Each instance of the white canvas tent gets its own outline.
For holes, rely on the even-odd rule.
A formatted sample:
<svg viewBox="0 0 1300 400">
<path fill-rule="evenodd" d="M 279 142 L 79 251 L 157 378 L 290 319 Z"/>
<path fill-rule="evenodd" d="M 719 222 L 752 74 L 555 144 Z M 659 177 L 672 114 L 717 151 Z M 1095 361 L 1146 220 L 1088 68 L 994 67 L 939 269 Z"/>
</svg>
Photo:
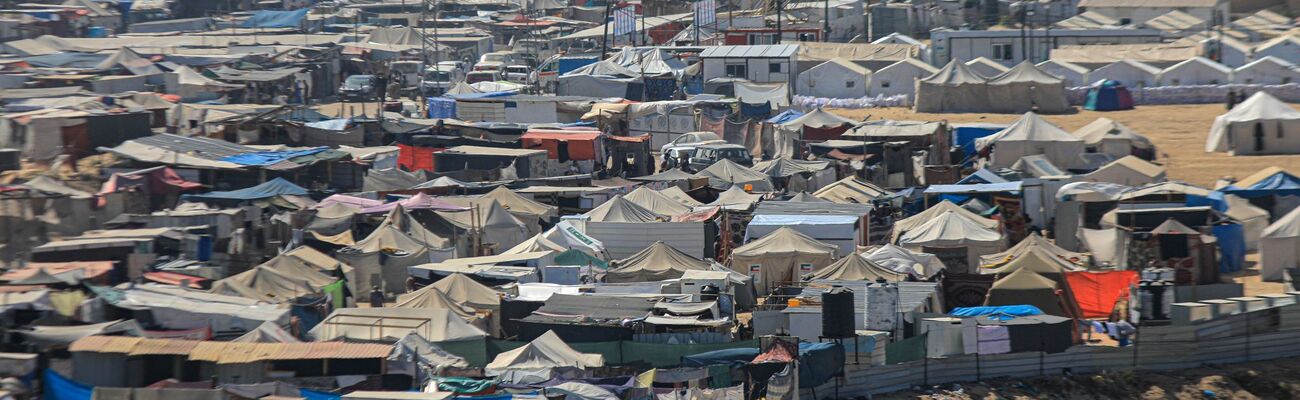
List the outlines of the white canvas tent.
<svg viewBox="0 0 1300 400">
<path fill-rule="evenodd" d="M 971 71 L 986 79 L 991 79 L 1008 71 L 1008 68 L 1000 63 L 984 57 L 978 57 L 968 61 L 965 64 Z"/>
<path fill-rule="evenodd" d="M 982 217 L 948 200 L 944 200 L 913 216 L 896 221 L 893 227 L 893 232 L 891 238 L 891 242 L 896 242 L 904 234 L 920 226 L 946 212 L 950 211 L 954 211 L 965 216 L 972 221 L 985 228 L 992 230 L 999 230 L 1000 225 L 999 221 Z"/>
<path fill-rule="evenodd" d="M 984 227 L 977 222 L 955 211 L 946 211 L 932 219 L 899 237 L 899 245 L 910 249 L 933 253 L 944 259 L 944 264 L 954 272 L 963 273 L 972 273 L 979 264 L 981 256 L 995 253 L 1003 248 L 1003 237 L 1001 233 Z"/>
<path fill-rule="evenodd" d="M 1268 56 L 1251 62 L 1237 68 L 1233 71 L 1233 82 L 1243 84 L 1275 85 L 1300 82 L 1300 69 L 1296 65 L 1276 57 Z"/>
<path fill-rule="evenodd" d="M 1117 121 L 1102 117 L 1073 132 L 1074 135 L 1082 139 L 1090 152 L 1107 154 L 1117 159 L 1134 154 L 1134 150 L 1152 151 L 1154 147 L 1150 140 Z"/>
<path fill-rule="evenodd" d="M 674 216 L 689 213 L 693 211 L 692 207 L 688 206 L 677 200 L 645 186 L 641 186 L 631 192 L 623 196 L 624 199 L 657 214 L 667 216 Z"/>
<path fill-rule="evenodd" d="M 944 270 L 945 266 L 935 255 L 921 252 L 917 252 L 892 244 L 887 244 L 861 254 L 863 258 L 894 271 L 914 274 L 923 279 L 927 279 Z"/>
<path fill-rule="evenodd" d="M 1203 57 L 1196 57 L 1178 63 L 1167 68 L 1160 73 L 1160 84 L 1167 86 L 1210 85 L 1225 84 L 1231 82 L 1232 69 Z"/>
<path fill-rule="evenodd" d="M 873 72 L 870 82 L 871 87 L 868 94 L 872 96 L 880 95 L 882 96 L 907 95 L 910 99 L 915 97 L 916 80 L 933 75 L 938 69 L 920 60 L 913 58 L 906 58 Z"/>
<path fill-rule="evenodd" d="M 1094 182 L 1106 182 L 1130 186 L 1140 186 L 1166 180 L 1165 168 L 1134 156 L 1125 156 L 1083 176 L 1083 180 Z"/>
<path fill-rule="evenodd" d="M 866 96 L 869 85 L 871 71 L 850 61 L 841 58 L 837 58 L 826 61 L 798 74 L 796 84 L 796 94 L 806 96 L 825 98 L 858 98 Z"/>
<path fill-rule="evenodd" d="M 1291 154 L 1300 153 L 1300 111 L 1261 90 L 1226 113 L 1216 118 L 1212 126 L 1206 145 L 1206 152 L 1228 152 L 1232 155 Z"/>
<path fill-rule="evenodd" d="M 1278 281 L 1282 280 L 1286 269 L 1300 267 L 1300 208 L 1296 208 L 1266 228 L 1261 236 L 1259 249 L 1261 266 L 1261 279 L 1268 281 Z"/>
<path fill-rule="evenodd" d="M 1092 82 L 1089 78 L 1090 69 L 1073 63 L 1060 60 L 1048 60 L 1037 64 L 1038 69 L 1062 79 L 1066 87 L 1079 87 L 1086 86 Z"/>
<path fill-rule="evenodd" d="M 1045 120 L 1036 113 L 1027 112 L 1017 121 L 1007 128 L 993 135 L 976 139 L 975 144 L 978 150 L 983 151 L 987 149 L 990 151 L 988 167 L 1001 168 L 1009 168 L 1021 158 L 1032 155 L 1043 155 L 1054 164 L 1066 168 L 1073 168 L 1081 166 L 1084 160 L 1079 156 L 1085 152 L 1084 140 L 1074 136 Z"/>
<path fill-rule="evenodd" d="M 503 381 L 514 383 L 540 383 L 551 379 L 555 373 L 565 370 L 579 370 L 604 366 L 603 355 L 581 353 L 571 348 L 553 331 L 549 331 L 523 346 L 497 355 L 495 359 L 484 368 L 485 375 L 497 377 Z"/>
<path fill-rule="evenodd" d="M 1098 68 L 1092 71 L 1089 75 L 1089 79 L 1094 81 L 1107 80 L 1112 80 L 1120 82 L 1130 88 L 1138 88 L 1152 86 L 1156 86 L 1161 71 L 1157 68 L 1151 66 L 1134 60 L 1124 59 Z"/>
</svg>

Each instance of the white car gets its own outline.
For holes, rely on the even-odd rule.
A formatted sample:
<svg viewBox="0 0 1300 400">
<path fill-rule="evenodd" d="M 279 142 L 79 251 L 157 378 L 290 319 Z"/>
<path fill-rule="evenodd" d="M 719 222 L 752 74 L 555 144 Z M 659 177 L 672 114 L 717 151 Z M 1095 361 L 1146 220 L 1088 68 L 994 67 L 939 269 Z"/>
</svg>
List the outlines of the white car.
<svg viewBox="0 0 1300 400">
<path fill-rule="evenodd" d="M 716 143 L 726 143 L 723 139 L 713 132 L 701 131 L 696 132 L 690 132 L 680 135 L 661 147 L 661 153 L 667 153 L 670 148 L 679 147 L 693 147 L 701 144 Z"/>
<path fill-rule="evenodd" d="M 530 68 L 523 65 L 513 65 L 505 67 L 505 76 L 507 81 L 525 85 L 529 84 L 531 72 L 532 72 Z"/>
</svg>

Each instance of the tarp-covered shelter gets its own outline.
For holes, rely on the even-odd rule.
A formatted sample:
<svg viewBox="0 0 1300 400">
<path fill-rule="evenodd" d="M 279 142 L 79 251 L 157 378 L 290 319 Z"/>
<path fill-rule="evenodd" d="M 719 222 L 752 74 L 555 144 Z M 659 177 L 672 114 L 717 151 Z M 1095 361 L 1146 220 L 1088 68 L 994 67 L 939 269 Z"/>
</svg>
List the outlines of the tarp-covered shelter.
<svg viewBox="0 0 1300 400">
<path fill-rule="evenodd" d="M 806 280 L 817 280 L 876 281 L 880 279 L 892 282 L 899 282 L 907 279 L 910 273 L 895 271 L 887 268 L 856 254 L 850 254 L 827 266 L 817 270 L 802 278 Z"/>
<path fill-rule="evenodd" d="M 946 211 L 899 236 L 898 245 L 938 255 L 952 272 L 965 273 L 973 272 L 979 264 L 980 256 L 994 253 L 1002 249 L 1003 237 L 1001 233 L 981 225 L 979 221 L 955 211 Z"/>
<path fill-rule="evenodd" d="M 784 282 L 795 282 L 802 276 L 830 264 L 834 259 L 837 246 L 821 242 L 790 228 L 780 228 L 767 235 L 752 241 L 732 251 L 728 265 L 737 272 L 750 274 L 757 277 L 756 284 L 760 295 L 766 295 L 770 289 Z"/>
<path fill-rule="evenodd" d="M 463 274 L 455 273 L 439 280 L 430 286 L 440 291 L 457 303 L 466 305 L 481 311 L 490 311 L 494 314 L 500 310 L 500 293 L 474 280 Z"/>
<path fill-rule="evenodd" d="M 237 203 L 271 198 L 281 196 L 305 196 L 309 194 L 307 190 L 282 178 L 276 178 L 264 183 L 247 188 L 229 191 L 217 191 L 200 194 L 184 195 L 183 199 L 189 201 L 224 203 Z"/>
<path fill-rule="evenodd" d="M 398 308 L 344 308 L 336 310 L 309 332 L 309 336 L 317 341 L 347 340 L 395 342 L 413 332 L 434 343 L 463 342 L 476 342 L 480 344 L 489 335 L 482 330 L 471 325 L 448 309 Z"/>
<path fill-rule="evenodd" d="M 869 182 L 860 180 L 855 176 L 849 176 L 824 187 L 811 194 L 815 197 L 837 203 L 846 203 L 869 204 L 874 200 L 891 195 L 895 193 Z"/>
<path fill-rule="evenodd" d="M 657 241 L 645 249 L 628 257 L 614 262 L 615 268 L 610 270 L 606 274 L 606 281 L 612 283 L 635 282 L 650 282 L 681 278 L 686 271 L 693 270 L 709 270 L 712 264 L 707 261 L 697 259 L 661 241 Z"/>
<path fill-rule="evenodd" d="M 481 236 L 481 243 L 493 245 L 499 251 L 511 248 L 524 241 L 540 231 L 540 225 L 534 220 L 525 221 L 510 212 L 495 200 L 487 198 L 444 198 L 447 202 L 476 209 L 474 213 L 438 211 L 437 215 L 456 229 L 467 231 L 477 230 Z"/>
<path fill-rule="evenodd" d="M 342 305 L 343 285 L 339 279 L 319 272 L 314 268 L 293 257 L 280 256 L 272 259 L 250 270 L 214 282 L 212 289 L 213 293 L 244 297 L 274 303 L 290 302 L 299 297 L 329 292 L 338 298 L 336 304 Z"/>
<path fill-rule="evenodd" d="M 757 202 L 762 198 L 762 195 L 749 193 L 737 186 L 733 186 L 719 194 L 716 200 L 706 205 L 711 206 L 720 207 L 724 209 L 742 211 L 752 209 Z"/>
<path fill-rule="evenodd" d="M 819 107 L 787 122 L 777 124 L 773 133 L 774 149 L 772 158 L 787 158 L 796 157 L 801 154 L 801 146 L 807 142 L 819 142 L 838 139 L 847 131 L 860 122 L 834 114 Z"/>
<path fill-rule="evenodd" d="M 605 361 L 602 355 L 580 353 L 567 345 L 555 332 L 547 332 L 522 347 L 496 355 L 495 359 L 485 367 L 484 373 L 507 382 L 528 384 L 543 382 L 566 370 L 582 370 L 604 366 Z"/>
<path fill-rule="evenodd" d="M 671 186 L 660 190 L 657 192 L 691 207 L 697 207 L 703 205 L 702 203 L 692 197 L 679 187 L 677 186 Z"/>
<path fill-rule="evenodd" d="M 932 277 L 946 268 L 939 258 L 932 254 L 917 252 L 892 244 L 887 244 L 860 255 L 875 264 L 897 272 L 913 274 L 919 278 L 926 279 Z"/>
<path fill-rule="evenodd" d="M 1286 269 L 1300 267 L 1300 208 L 1296 208 L 1267 227 L 1261 236 L 1259 248 L 1262 280 L 1275 281 L 1282 280 Z"/>
<path fill-rule="evenodd" d="M 456 301 L 451 298 L 445 293 L 433 286 L 426 286 L 415 291 L 399 295 L 393 307 L 399 308 L 444 309 L 449 311 L 472 325 L 485 330 L 489 329 L 487 319 L 484 315 L 480 315 L 474 308 Z"/>
<path fill-rule="evenodd" d="M 1021 158 L 1032 155 L 1044 155 L 1055 164 L 1065 168 L 1075 168 L 1081 166 L 1084 161 L 1080 155 L 1084 153 L 1086 147 L 1083 140 L 1065 131 L 1032 112 L 1027 112 L 1011 126 L 993 135 L 981 138 L 975 140 L 976 147 L 981 153 L 988 154 L 990 167 L 1008 168 Z"/>
<path fill-rule="evenodd" d="M 504 187 L 498 187 L 483 195 L 482 197 L 494 200 L 513 214 L 522 219 L 529 215 L 542 221 L 549 221 L 558 215 L 557 207 L 552 206 L 540 203 L 534 200 L 527 198 Z"/>
<path fill-rule="evenodd" d="M 774 190 L 772 183 L 767 175 L 740 165 L 728 159 L 721 159 L 699 172 L 696 176 L 708 177 L 710 186 L 717 190 L 725 190 L 734 186 L 757 192 L 769 192 Z"/>
<path fill-rule="evenodd" d="M 1262 90 L 1255 94 L 1226 113 L 1216 118 L 1212 126 L 1205 148 L 1207 152 L 1228 152 L 1232 155 L 1291 154 L 1300 153 L 1300 111 Z"/>
</svg>

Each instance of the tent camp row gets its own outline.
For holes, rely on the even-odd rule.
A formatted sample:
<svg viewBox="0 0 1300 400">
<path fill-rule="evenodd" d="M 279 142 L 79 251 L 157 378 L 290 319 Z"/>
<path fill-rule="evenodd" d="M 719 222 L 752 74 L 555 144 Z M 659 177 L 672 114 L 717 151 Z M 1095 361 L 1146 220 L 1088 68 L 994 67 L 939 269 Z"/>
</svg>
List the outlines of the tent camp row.
<svg viewBox="0 0 1300 400">
<path fill-rule="evenodd" d="M 1064 113 L 1071 109 L 1065 91 L 1065 83 L 1061 78 L 1046 72 L 1029 62 L 1023 62 L 999 75 L 988 78 L 974 72 L 966 65 L 953 60 L 931 76 L 916 81 L 916 99 L 914 108 L 916 112 L 943 113 L 1022 113 L 1032 111 L 1043 113 Z"/>
</svg>

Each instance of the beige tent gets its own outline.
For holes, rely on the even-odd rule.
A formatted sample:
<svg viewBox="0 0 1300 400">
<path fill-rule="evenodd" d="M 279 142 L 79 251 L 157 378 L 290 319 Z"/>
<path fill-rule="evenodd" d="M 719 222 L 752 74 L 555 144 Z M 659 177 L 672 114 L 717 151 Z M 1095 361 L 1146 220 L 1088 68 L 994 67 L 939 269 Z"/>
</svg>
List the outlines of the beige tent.
<svg viewBox="0 0 1300 400">
<path fill-rule="evenodd" d="M 959 213 L 983 227 L 992 230 L 999 230 L 1000 222 L 998 221 L 982 217 L 958 205 L 947 200 L 941 202 L 915 215 L 895 222 L 891 239 L 891 242 L 897 242 L 899 237 L 935 218 L 944 212 L 953 211 Z"/>
<path fill-rule="evenodd" d="M 956 211 L 945 211 L 932 219 L 903 234 L 899 239 L 900 246 L 938 255 L 951 272 L 972 273 L 978 265 L 981 256 L 998 252 L 1003 249 L 1003 237 L 1001 233 L 983 226 L 979 222 Z"/>
<path fill-rule="evenodd" d="M 1205 149 L 1208 152 L 1228 152 L 1233 155 L 1288 154 L 1300 154 L 1300 111 L 1261 90 L 1226 113 L 1216 118 L 1211 128 Z"/>
<path fill-rule="evenodd" d="M 683 204 L 692 207 L 702 206 L 703 204 L 693 198 L 678 186 L 670 186 L 660 190 L 658 192 Z"/>
<path fill-rule="evenodd" d="M 1082 165 L 1084 160 L 1080 155 L 1084 153 L 1086 147 L 1081 139 L 1048 122 L 1035 113 L 1029 111 L 1009 127 L 990 136 L 976 139 L 975 146 L 979 151 L 990 150 L 988 166 L 998 168 L 1008 168 L 1025 156 L 1042 154 L 1054 164 L 1066 168 L 1076 168 Z"/>
<path fill-rule="evenodd" d="M 1261 237 L 1259 248 L 1262 279 L 1269 281 L 1282 281 L 1286 269 L 1300 267 L 1300 208 L 1296 208 L 1266 228 Z"/>
<path fill-rule="evenodd" d="M 672 216 L 689 213 L 693 211 L 692 207 L 688 206 L 677 200 L 647 187 L 641 186 L 624 196 L 624 199 L 655 213 L 661 215 Z"/>
<path fill-rule="evenodd" d="M 984 306 L 1020 305 L 1031 305 L 1037 307 L 1046 314 L 1058 316 L 1071 316 L 1063 305 L 1063 297 L 1056 282 L 1037 273 L 1030 269 L 1019 269 L 995 281 L 987 294 Z"/>
<path fill-rule="evenodd" d="M 606 272 L 606 281 L 613 283 L 638 282 L 653 282 L 680 278 L 686 271 L 695 270 L 710 270 L 711 263 L 703 260 L 697 259 L 661 241 L 657 241 L 648 247 L 624 259 L 615 261 L 614 268 Z"/>
<path fill-rule="evenodd" d="M 497 377 L 503 381 L 515 383 L 538 383 L 551 379 L 557 370 L 570 369 L 582 370 L 604 366 L 603 355 L 581 353 L 571 348 L 557 335 L 551 330 L 523 346 L 497 355 L 495 359 L 484 368 L 485 375 Z"/>
<path fill-rule="evenodd" d="M 766 295 L 769 289 L 784 282 L 793 282 L 801 276 L 833 263 L 837 246 L 818 241 L 788 227 L 782 227 L 769 234 L 737 248 L 731 253 L 729 265 L 733 270 L 754 276 L 760 295 Z"/>
<path fill-rule="evenodd" d="M 582 215 L 590 222 L 609 222 L 632 223 L 649 223 L 663 221 L 668 218 L 636 204 L 626 199 L 621 194 L 610 199 L 593 209 Z"/>
<path fill-rule="evenodd" d="M 242 273 L 214 282 L 210 293 L 231 296 L 237 296 L 270 303 L 280 303 L 289 302 L 299 297 L 319 293 L 321 287 L 328 283 L 316 286 L 313 281 L 329 279 L 333 284 L 333 279 L 317 273 L 313 275 L 299 276 L 290 276 L 261 265 Z"/>
<path fill-rule="evenodd" d="M 767 175 L 740 165 L 728 159 L 721 159 L 699 172 L 697 176 L 709 178 L 709 186 L 720 191 L 734 187 L 741 187 L 750 186 L 750 191 L 769 192 L 774 190 L 772 183 Z"/>
<path fill-rule="evenodd" d="M 988 91 L 984 78 L 973 72 L 965 65 L 954 59 L 933 75 L 916 81 L 916 94 L 913 108 L 917 112 L 944 113 L 967 112 L 984 112 L 988 107 Z"/>
<path fill-rule="evenodd" d="M 340 270 L 343 277 L 346 281 L 349 289 L 353 294 L 359 293 L 356 286 L 356 278 L 355 269 L 351 266 L 308 246 L 300 246 L 279 255 L 282 257 L 292 257 L 316 269 L 317 271 L 330 276 L 338 276 Z"/>
<path fill-rule="evenodd" d="M 1134 156 L 1125 156 L 1083 176 L 1084 181 L 1113 183 L 1128 186 L 1140 186 L 1166 180 L 1165 168 Z"/>
<path fill-rule="evenodd" d="M 487 319 L 480 315 L 474 308 L 458 302 L 452 299 L 440 290 L 433 286 L 426 286 L 415 291 L 398 296 L 394 307 L 399 308 L 445 309 L 469 323 L 481 329 L 488 330 Z"/>
<path fill-rule="evenodd" d="M 529 218 L 530 223 L 520 219 L 494 199 L 478 198 L 444 198 L 447 202 L 463 206 L 472 206 L 477 208 L 477 212 L 448 212 L 438 211 L 437 215 L 458 229 L 467 230 L 478 230 L 482 234 L 482 242 L 495 245 L 498 251 L 511 248 L 540 232 L 540 227 L 535 218 Z"/>
<path fill-rule="evenodd" d="M 407 267 L 430 262 L 430 251 L 450 251 L 450 241 L 428 230 L 405 211 L 403 207 L 399 206 L 391 210 L 383 222 L 369 235 L 352 246 L 341 249 L 335 254 L 336 258 L 357 269 L 356 287 L 364 290 L 372 286 L 378 286 L 387 293 L 398 293 L 405 290 L 405 282 L 409 275 Z"/>
<path fill-rule="evenodd" d="M 893 194 L 894 193 L 869 182 L 858 181 L 856 177 L 850 176 L 835 182 L 820 189 L 813 193 L 813 196 L 833 202 L 838 203 L 847 203 L 868 204 L 875 199 Z"/>
<path fill-rule="evenodd" d="M 1090 152 L 1107 154 L 1117 159 L 1133 155 L 1135 150 L 1154 151 L 1154 146 L 1149 139 L 1141 135 L 1124 125 L 1108 118 L 1102 117 L 1073 132 L 1074 135 L 1082 139 Z"/>
<path fill-rule="evenodd" d="M 557 207 L 546 205 L 518 194 L 504 187 L 498 187 L 483 195 L 482 198 L 494 200 L 513 214 L 522 219 L 527 216 L 543 220 L 550 220 L 558 215 L 558 211 Z"/>
<path fill-rule="evenodd" d="M 468 323 L 449 310 L 444 309 L 384 308 L 345 308 L 336 310 L 317 326 L 310 330 L 309 335 L 316 341 L 320 342 L 340 340 L 395 342 L 413 332 L 434 343 L 444 342 L 481 341 L 489 335 L 484 331 Z"/>
<path fill-rule="evenodd" d="M 1053 258 L 1064 262 L 1063 267 L 1069 269 L 1077 269 L 1086 268 L 1089 263 L 1089 256 L 1085 253 L 1073 252 L 1057 246 L 1042 236 L 1036 233 L 1032 233 L 1012 247 L 1005 251 L 981 257 L 981 273 L 996 273 L 1009 272 L 1002 268 L 1012 261 L 1030 252 L 1043 252 Z"/>
<path fill-rule="evenodd" d="M 465 305 L 483 311 L 497 311 L 500 307 L 500 293 L 462 274 L 455 273 L 441 279 L 429 286 L 440 291 L 457 303 Z"/>
<path fill-rule="evenodd" d="M 1015 113 L 1034 111 L 1040 113 L 1064 113 L 1072 109 L 1068 102 L 1063 79 L 1044 72 L 1029 61 L 1024 61 L 1009 70 L 987 81 L 989 99 L 988 103 L 992 112 Z"/>
<path fill-rule="evenodd" d="M 810 274 L 804 276 L 804 280 L 839 280 L 862 281 L 876 281 L 880 279 L 893 282 L 905 281 L 909 273 L 894 271 L 877 264 L 859 255 L 847 255 L 839 260 Z"/>
<path fill-rule="evenodd" d="M 920 278 L 927 279 L 946 269 L 944 265 L 935 255 L 926 253 L 916 252 L 891 244 L 887 244 L 861 254 L 862 257 L 875 264 L 897 272 L 913 274 Z"/>
<path fill-rule="evenodd" d="M 735 185 L 718 195 L 717 199 L 707 205 L 720 207 L 730 210 L 750 210 L 762 197 L 762 195 L 749 193 L 742 189 L 736 186 Z"/>
</svg>

